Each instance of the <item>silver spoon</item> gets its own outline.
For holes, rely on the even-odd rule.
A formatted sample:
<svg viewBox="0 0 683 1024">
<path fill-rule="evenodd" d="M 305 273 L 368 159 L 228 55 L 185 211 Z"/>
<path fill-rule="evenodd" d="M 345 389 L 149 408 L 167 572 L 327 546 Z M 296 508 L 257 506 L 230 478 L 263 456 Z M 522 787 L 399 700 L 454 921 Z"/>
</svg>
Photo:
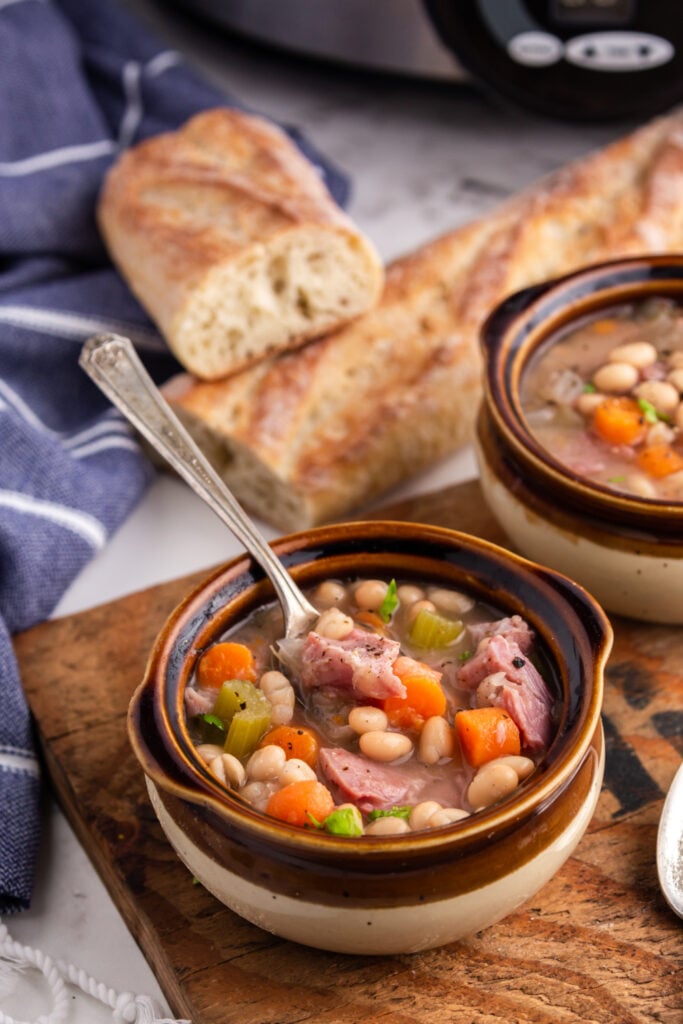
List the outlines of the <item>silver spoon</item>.
<svg viewBox="0 0 683 1024">
<path fill-rule="evenodd" d="M 662 891 L 670 907 L 678 916 L 683 918 L 683 765 L 681 765 L 673 779 L 663 806 L 658 829 L 656 858 L 659 880 Z"/>
<path fill-rule="evenodd" d="M 319 617 L 319 613 L 305 597 L 259 531 L 210 464 L 164 399 L 139 359 L 130 339 L 114 334 L 103 334 L 92 337 L 85 342 L 79 360 L 80 365 L 111 401 L 229 528 L 263 569 L 273 585 L 283 610 L 286 639 L 295 639 L 307 633 Z"/>
</svg>

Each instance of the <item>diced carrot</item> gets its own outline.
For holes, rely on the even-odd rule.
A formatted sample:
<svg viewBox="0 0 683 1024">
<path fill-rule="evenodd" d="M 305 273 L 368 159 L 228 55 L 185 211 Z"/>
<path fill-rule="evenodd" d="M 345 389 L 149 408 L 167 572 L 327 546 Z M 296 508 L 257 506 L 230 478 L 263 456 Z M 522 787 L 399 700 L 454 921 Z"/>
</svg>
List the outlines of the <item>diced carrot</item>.
<svg viewBox="0 0 683 1024">
<path fill-rule="evenodd" d="M 210 647 L 202 656 L 199 662 L 197 672 L 197 680 L 200 687 L 219 689 L 224 682 L 236 679 L 252 682 L 256 681 L 256 669 L 253 655 L 250 649 L 244 644 L 233 642 L 221 642 Z"/>
<path fill-rule="evenodd" d="M 462 751 L 468 763 L 475 768 L 495 758 L 507 755 L 518 755 L 521 749 L 519 729 L 506 710 L 500 707 L 486 707 L 462 710 L 456 714 L 455 724 Z"/>
<path fill-rule="evenodd" d="M 319 740 L 313 730 L 299 726 L 281 725 L 266 733 L 258 745 L 261 747 L 272 744 L 281 747 L 284 751 L 287 759 L 295 758 L 305 761 L 311 768 L 316 766 L 319 748 Z"/>
<path fill-rule="evenodd" d="M 321 824 L 333 810 L 335 805 L 330 791 L 318 780 L 305 780 L 288 784 L 271 796 L 266 807 L 266 813 L 286 823 L 304 827 L 315 827 L 316 822 Z"/>
<path fill-rule="evenodd" d="M 651 477 L 659 479 L 683 469 L 683 457 L 669 444 L 663 442 L 646 446 L 638 455 L 636 460 L 639 467 Z"/>
<path fill-rule="evenodd" d="M 392 667 L 394 673 L 406 687 L 406 697 L 389 697 L 384 700 L 382 706 L 391 723 L 400 728 L 421 729 L 427 719 L 433 716 L 441 716 L 446 712 L 447 702 L 441 683 L 442 673 L 432 668 L 423 662 L 406 656 L 398 656 Z"/>
<path fill-rule="evenodd" d="M 362 610 L 357 612 L 354 616 L 355 620 L 363 624 L 368 625 L 379 632 L 384 632 L 386 625 L 377 612 L 366 610 Z"/>
<path fill-rule="evenodd" d="M 595 320 L 591 325 L 591 327 L 594 332 L 601 335 L 606 335 L 612 333 L 616 329 L 617 323 L 616 319 L 606 318 Z"/>
<path fill-rule="evenodd" d="M 616 396 L 607 398 L 598 405 L 594 413 L 593 426 L 599 437 L 608 443 L 614 445 L 632 445 L 642 439 L 647 427 L 642 409 L 634 399 L 622 396 Z"/>
</svg>

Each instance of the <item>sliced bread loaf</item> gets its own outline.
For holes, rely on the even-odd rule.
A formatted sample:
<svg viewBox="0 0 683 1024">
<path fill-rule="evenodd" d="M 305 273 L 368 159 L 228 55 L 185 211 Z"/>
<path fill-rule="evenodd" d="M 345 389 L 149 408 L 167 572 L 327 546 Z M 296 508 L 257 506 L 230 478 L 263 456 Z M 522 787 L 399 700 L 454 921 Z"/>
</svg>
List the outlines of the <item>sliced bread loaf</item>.
<svg viewBox="0 0 683 1024">
<path fill-rule="evenodd" d="M 350 325 L 299 350 L 264 362 L 223 382 L 203 383 L 186 374 L 167 384 L 167 398 L 196 435 L 243 504 L 281 529 L 298 529 L 350 513 L 470 441 L 481 392 L 480 328 L 496 303 L 515 290 L 595 262 L 626 255 L 683 250 L 683 111 L 650 123 L 605 148 L 584 157 L 524 191 L 480 219 L 451 232 L 389 266 L 381 303 Z"/>
<path fill-rule="evenodd" d="M 99 224 L 110 253 L 134 293 L 155 321 L 181 364 L 201 379 L 221 378 L 263 358 L 298 345 L 348 322 L 374 305 L 381 292 L 384 271 L 372 245 L 333 201 L 317 171 L 282 130 L 264 120 L 222 107 L 195 116 L 176 132 L 162 134 L 140 143 L 122 155 L 107 175 L 98 206 Z"/>
</svg>

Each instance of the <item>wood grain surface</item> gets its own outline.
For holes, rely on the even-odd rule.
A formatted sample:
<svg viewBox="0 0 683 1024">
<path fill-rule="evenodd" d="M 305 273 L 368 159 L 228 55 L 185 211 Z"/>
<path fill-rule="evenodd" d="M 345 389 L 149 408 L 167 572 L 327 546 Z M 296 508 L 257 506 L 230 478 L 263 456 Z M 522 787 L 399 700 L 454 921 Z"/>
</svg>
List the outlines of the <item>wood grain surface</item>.
<svg viewBox="0 0 683 1024">
<path fill-rule="evenodd" d="M 608 666 L 604 712 L 607 747 L 606 780 L 594 820 L 574 855 L 532 901 L 498 925 L 450 946 L 417 955 L 367 958 L 314 951 L 271 936 L 231 913 L 192 880 L 165 840 L 146 797 L 142 775 L 128 747 L 125 724 L 128 700 L 142 675 L 148 651 L 163 620 L 191 584 L 206 574 L 199 573 L 70 617 L 46 623 L 15 637 L 15 646 L 52 782 L 76 831 L 157 976 L 175 1014 L 199 1024 L 409 1024 L 631 1024 L 683 1022 L 682 922 L 668 909 L 658 889 L 655 868 L 656 829 L 663 796 L 683 755 L 683 629 L 614 620 L 616 641 Z M 435 523 L 502 540 L 484 506 L 478 483 L 469 483 L 382 510 L 374 516 Z"/>
</svg>

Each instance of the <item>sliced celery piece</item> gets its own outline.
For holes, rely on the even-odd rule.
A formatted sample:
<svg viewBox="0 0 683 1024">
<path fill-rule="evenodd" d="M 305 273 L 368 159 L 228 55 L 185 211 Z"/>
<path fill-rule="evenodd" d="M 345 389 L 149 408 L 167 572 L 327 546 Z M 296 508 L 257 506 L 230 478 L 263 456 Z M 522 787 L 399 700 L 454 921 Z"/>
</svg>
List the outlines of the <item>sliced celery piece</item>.
<svg viewBox="0 0 683 1024">
<path fill-rule="evenodd" d="M 428 609 L 421 609 L 412 624 L 409 635 L 410 642 L 416 647 L 423 649 L 443 648 L 451 644 L 459 638 L 463 631 L 464 625 L 462 621 L 449 619 Z"/>
<path fill-rule="evenodd" d="M 232 718 L 224 745 L 225 751 L 240 759 L 249 755 L 256 747 L 261 738 L 269 728 L 271 720 L 271 705 L 266 696 L 258 688 L 253 687 L 254 692 L 246 702 L 246 706 L 235 713 Z"/>
<path fill-rule="evenodd" d="M 219 742 L 224 741 L 224 750 L 239 758 L 245 757 L 253 751 L 270 724 L 272 707 L 266 695 L 254 684 L 245 680 L 231 680 L 224 683 L 219 691 L 212 713 L 223 722 L 226 731 Z"/>
<path fill-rule="evenodd" d="M 213 714 L 217 715 L 223 722 L 227 729 L 234 715 L 245 708 L 255 692 L 259 692 L 252 682 L 244 680 L 230 680 L 223 683 L 217 697 L 213 710 Z"/>
</svg>

